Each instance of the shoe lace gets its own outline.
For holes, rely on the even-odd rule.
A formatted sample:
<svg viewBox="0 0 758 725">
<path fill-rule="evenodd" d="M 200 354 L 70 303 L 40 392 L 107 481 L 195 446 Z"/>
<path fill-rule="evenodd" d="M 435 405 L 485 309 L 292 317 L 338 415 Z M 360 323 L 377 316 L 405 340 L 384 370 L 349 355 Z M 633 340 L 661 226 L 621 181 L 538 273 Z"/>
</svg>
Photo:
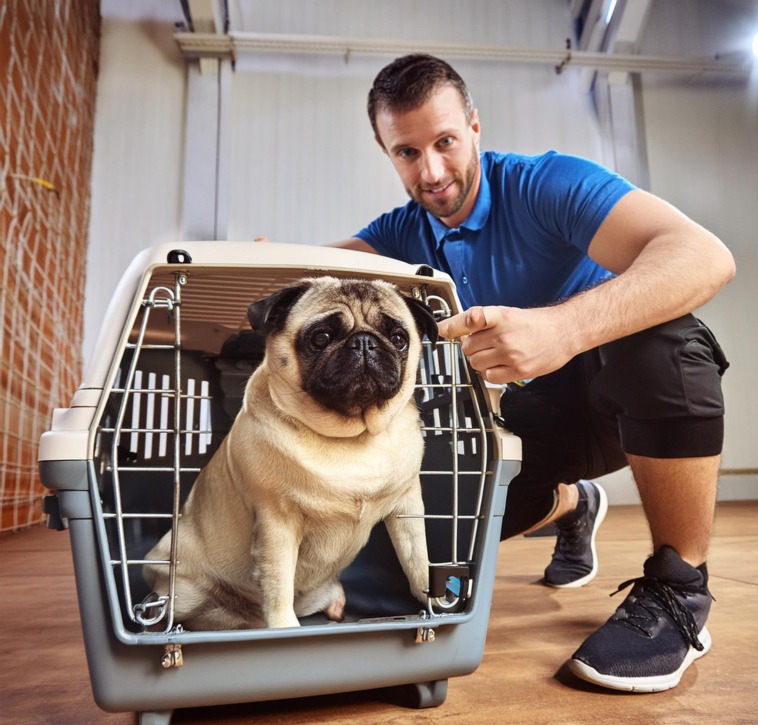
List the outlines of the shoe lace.
<svg viewBox="0 0 758 725">
<path fill-rule="evenodd" d="M 557 526 L 557 542 L 556 550 L 564 552 L 573 553 L 578 551 L 586 538 L 586 530 L 587 526 L 586 522 L 582 517 L 572 522 Z"/>
<path fill-rule="evenodd" d="M 631 585 L 636 585 L 635 598 L 636 609 L 628 612 L 624 622 L 650 636 L 650 625 L 661 620 L 658 611 L 662 610 L 670 616 L 686 643 L 703 652 L 704 646 L 700 640 L 698 627 L 690 610 L 681 602 L 680 595 L 686 597 L 697 592 L 696 590 L 678 586 L 676 590 L 666 583 L 653 577 L 644 576 L 623 582 L 610 596 L 617 594 Z"/>
</svg>

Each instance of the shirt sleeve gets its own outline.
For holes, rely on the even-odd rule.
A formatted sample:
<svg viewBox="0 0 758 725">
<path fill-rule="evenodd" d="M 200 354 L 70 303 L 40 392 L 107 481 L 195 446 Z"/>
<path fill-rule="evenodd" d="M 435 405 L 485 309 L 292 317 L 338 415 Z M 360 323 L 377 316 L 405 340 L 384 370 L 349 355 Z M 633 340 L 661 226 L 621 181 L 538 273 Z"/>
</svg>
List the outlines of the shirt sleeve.
<svg viewBox="0 0 758 725">
<path fill-rule="evenodd" d="M 615 204 L 635 186 L 617 174 L 597 163 L 583 158 L 551 152 L 539 158 L 530 168 L 523 182 L 524 200 L 533 222 L 555 237 L 563 239 L 580 250 L 586 252 L 595 234 Z"/>
<path fill-rule="evenodd" d="M 354 235 L 372 246 L 379 254 L 410 263 L 418 262 L 418 244 L 411 243 L 418 240 L 418 221 L 410 208 L 410 204 L 383 214 Z"/>
</svg>

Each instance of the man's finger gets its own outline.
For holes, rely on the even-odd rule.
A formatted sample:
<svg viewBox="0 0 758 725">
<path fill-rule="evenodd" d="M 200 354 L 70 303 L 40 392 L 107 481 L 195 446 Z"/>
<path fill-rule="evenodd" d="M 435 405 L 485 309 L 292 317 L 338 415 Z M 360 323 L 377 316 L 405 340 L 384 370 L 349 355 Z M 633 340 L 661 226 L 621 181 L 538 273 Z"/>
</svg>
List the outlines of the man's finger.
<svg viewBox="0 0 758 725">
<path fill-rule="evenodd" d="M 485 313 L 485 308 L 479 306 L 470 308 L 466 311 L 453 316 L 438 323 L 439 334 L 446 339 L 461 338 L 465 336 L 484 329 L 490 326 Z"/>
<path fill-rule="evenodd" d="M 482 374 L 487 382 L 498 385 L 509 383 L 518 382 L 520 377 L 515 373 L 513 369 L 504 365 L 502 365 L 486 369 Z"/>
</svg>

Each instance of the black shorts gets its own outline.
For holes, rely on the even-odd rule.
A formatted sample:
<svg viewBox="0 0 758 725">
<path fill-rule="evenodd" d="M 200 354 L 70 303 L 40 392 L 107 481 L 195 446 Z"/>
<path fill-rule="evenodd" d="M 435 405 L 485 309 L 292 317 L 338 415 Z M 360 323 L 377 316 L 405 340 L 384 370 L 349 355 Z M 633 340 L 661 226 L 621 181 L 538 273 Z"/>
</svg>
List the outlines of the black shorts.
<svg viewBox="0 0 758 725">
<path fill-rule="evenodd" d="M 543 519 L 552 508 L 553 491 L 559 482 L 569 483 L 610 473 L 626 466 L 625 453 L 654 458 L 683 458 L 712 456 L 721 453 L 724 432 L 721 376 L 729 365 L 712 332 L 695 317 L 688 315 L 580 354 L 557 372 L 537 378 L 523 387 L 508 385 L 501 399 L 501 414 L 505 427 L 522 438 L 523 448 L 522 470 L 509 487 L 502 539 L 517 534 Z"/>
</svg>

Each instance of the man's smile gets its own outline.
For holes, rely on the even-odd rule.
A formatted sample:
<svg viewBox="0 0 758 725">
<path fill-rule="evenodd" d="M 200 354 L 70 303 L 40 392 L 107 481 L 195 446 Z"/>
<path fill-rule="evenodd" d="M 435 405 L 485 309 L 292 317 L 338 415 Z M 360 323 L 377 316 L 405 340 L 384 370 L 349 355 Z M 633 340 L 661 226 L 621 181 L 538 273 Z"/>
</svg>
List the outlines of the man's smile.
<svg viewBox="0 0 758 725">
<path fill-rule="evenodd" d="M 454 182 L 450 181 L 443 185 L 439 185 L 434 187 L 428 188 L 422 188 L 422 193 L 426 193 L 433 196 L 438 196 L 442 195 L 451 188 Z"/>
</svg>

